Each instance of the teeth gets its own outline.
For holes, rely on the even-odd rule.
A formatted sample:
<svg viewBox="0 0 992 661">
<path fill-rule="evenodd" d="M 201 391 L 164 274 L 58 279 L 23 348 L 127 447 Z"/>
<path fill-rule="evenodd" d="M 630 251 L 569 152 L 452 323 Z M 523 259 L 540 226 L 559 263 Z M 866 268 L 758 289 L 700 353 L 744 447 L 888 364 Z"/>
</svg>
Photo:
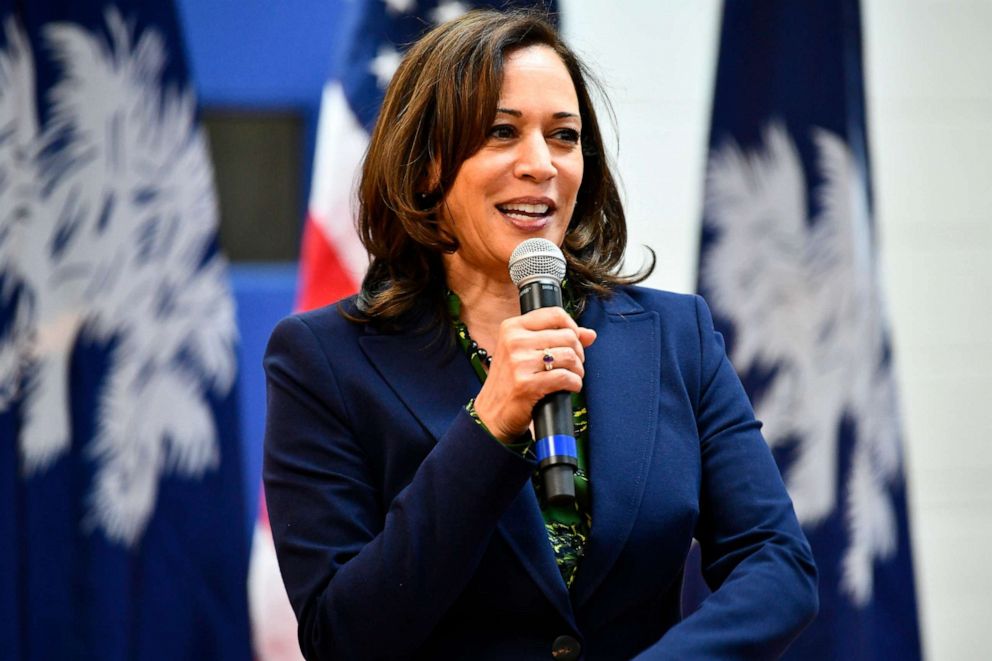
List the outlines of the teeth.
<svg viewBox="0 0 992 661">
<path fill-rule="evenodd" d="M 511 204 L 499 207 L 505 212 L 517 212 L 529 214 L 535 214 L 542 215 L 547 213 L 549 209 L 549 205 L 543 204 L 538 204 L 534 205 L 528 204 Z"/>
</svg>

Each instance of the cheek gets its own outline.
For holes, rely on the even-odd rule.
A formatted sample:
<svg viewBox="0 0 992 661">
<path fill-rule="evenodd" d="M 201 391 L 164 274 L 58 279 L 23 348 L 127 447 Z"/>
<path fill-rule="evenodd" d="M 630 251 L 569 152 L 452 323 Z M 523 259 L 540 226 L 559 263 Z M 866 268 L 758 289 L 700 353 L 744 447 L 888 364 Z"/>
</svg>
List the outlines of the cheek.
<svg viewBox="0 0 992 661">
<path fill-rule="evenodd" d="M 583 162 L 580 160 L 578 164 L 569 171 L 568 179 L 573 209 L 582 183 L 584 174 L 584 169 Z"/>
<path fill-rule="evenodd" d="M 577 162 L 574 166 L 572 175 L 574 186 L 576 192 L 581 184 L 584 174 L 584 160 L 581 155 L 577 158 Z"/>
</svg>

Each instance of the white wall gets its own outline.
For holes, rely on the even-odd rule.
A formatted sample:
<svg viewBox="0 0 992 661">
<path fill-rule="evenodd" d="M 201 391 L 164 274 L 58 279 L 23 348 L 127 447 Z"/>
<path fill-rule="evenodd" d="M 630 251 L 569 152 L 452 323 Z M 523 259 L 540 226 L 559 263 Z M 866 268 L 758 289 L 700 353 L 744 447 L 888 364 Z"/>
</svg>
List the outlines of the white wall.
<svg viewBox="0 0 992 661">
<path fill-rule="evenodd" d="M 992 2 L 872 0 L 864 8 L 871 148 L 896 351 L 900 367 L 914 513 L 917 572 L 930 655 L 934 659 L 987 659 L 992 642 L 992 490 L 988 486 L 992 468 L 992 408 L 987 401 L 992 389 L 992 149 Z"/>
<path fill-rule="evenodd" d="M 922 633 L 928 659 L 981 659 L 992 646 L 992 489 L 986 488 L 992 467 L 992 337 L 992 9 L 992 1 L 863 0 L 870 142 L 882 260 L 903 403 L 911 510 Z M 709 118 L 721 3 L 717 0 L 630 0 L 621 4 L 584 0 L 561 0 L 565 35 L 605 81 L 617 114 L 620 135 L 618 163 L 625 189 L 633 245 L 648 244 L 658 252 L 659 264 L 649 285 L 680 291 L 693 291 Z M 629 250 L 629 263 L 636 267 L 642 254 Z"/>
<path fill-rule="evenodd" d="M 620 4 L 590 0 L 560 0 L 564 31 L 572 47 L 583 57 L 604 84 L 616 112 L 619 135 L 618 166 L 623 187 L 630 234 L 628 254 L 628 270 L 636 270 L 645 256 L 638 246 L 647 245 L 657 251 L 658 265 L 648 285 L 683 292 L 694 292 L 703 177 L 709 129 L 710 106 L 715 69 L 720 3 L 715 0 L 634 0 Z M 605 117 L 600 117 L 604 130 L 609 128 Z"/>
</svg>

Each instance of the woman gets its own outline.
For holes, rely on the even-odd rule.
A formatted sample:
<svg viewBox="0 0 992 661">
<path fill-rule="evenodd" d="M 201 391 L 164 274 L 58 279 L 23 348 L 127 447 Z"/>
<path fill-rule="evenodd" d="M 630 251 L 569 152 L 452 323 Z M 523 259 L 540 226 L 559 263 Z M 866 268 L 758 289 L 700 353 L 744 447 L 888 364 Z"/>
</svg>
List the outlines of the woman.
<svg viewBox="0 0 992 661">
<path fill-rule="evenodd" d="M 621 203 L 605 157 L 582 67 L 549 25 L 531 14 L 474 12 L 431 31 L 410 50 L 390 85 L 368 152 L 361 181 L 359 230 L 372 262 L 358 298 L 282 321 L 272 335 L 265 363 L 270 387 L 264 485 L 283 577 L 299 621 L 300 644 L 307 658 L 756 658 L 777 657 L 817 611 L 814 562 L 772 458 L 702 299 L 631 287 L 617 274 L 627 240 Z M 532 485 L 535 464 L 528 449 L 532 407 L 542 396 L 562 389 L 575 394 L 580 461 L 575 507 L 550 507 Z M 537 236 L 560 245 L 567 259 L 566 307 L 520 313 L 516 289 L 506 272 L 510 253 L 519 242 Z M 679 599 L 684 562 L 693 536 L 701 542 L 705 575 L 714 592 L 698 611 L 680 622 Z"/>
</svg>

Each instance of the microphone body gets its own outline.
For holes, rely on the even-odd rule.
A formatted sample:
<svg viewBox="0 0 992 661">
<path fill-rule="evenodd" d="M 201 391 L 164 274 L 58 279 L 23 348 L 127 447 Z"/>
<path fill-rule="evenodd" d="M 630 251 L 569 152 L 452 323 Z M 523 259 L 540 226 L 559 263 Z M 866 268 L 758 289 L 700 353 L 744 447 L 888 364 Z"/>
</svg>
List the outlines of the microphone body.
<svg viewBox="0 0 992 661">
<path fill-rule="evenodd" d="M 575 499 L 574 474 L 578 466 L 577 447 L 574 430 L 571 394 L 565 390 L 545 395 L 533 408 L 533 419 L 535 434 L 535 449 L 545 497 L 551 505 L 570 505 Z M 560 249 L 551 242 L 543 239 L 527 239 L 515 249 L 510 261 L 511 275 L 519 290 L 520 309 L 522 314 L 544 307 L 563 307 L 560 280 L 564 277 L 565 261 Z"/>
</svg>

